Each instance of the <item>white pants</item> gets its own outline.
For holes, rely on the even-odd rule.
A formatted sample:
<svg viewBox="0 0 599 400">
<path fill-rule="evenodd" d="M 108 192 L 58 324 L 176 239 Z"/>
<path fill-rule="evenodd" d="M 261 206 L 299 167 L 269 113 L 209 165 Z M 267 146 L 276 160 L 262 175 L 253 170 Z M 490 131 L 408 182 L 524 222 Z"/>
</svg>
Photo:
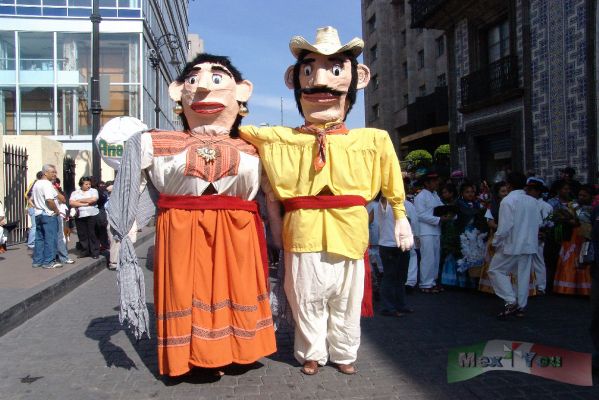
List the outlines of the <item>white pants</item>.
<svg viewBox="0 0 599 400">
<path fill-rule="evenodd" d="M 533 254 L 515 255 L 507 255 L 498 250 L 493 257 L 489 267 L 488 273 L 495 293 L 507 303 L 512 304 L 517 303 L 519 308 L 526 308 L 528 297 Z M 517 284 L 516 282 L 517 291 L 515 292 L 512 283 L 510 273 L 517 273 Z"/>
<path fill-rule="evenodd" d="M 420 251 L 421 255 L 420 270 L 420 288 L 433 288 L 436 284 L 436 279 L 438 274 L 440 261 L 440 236 L 436 235 L 420 235 Z"/>
<path fill-rule="evenodd" d="M 539 243 L 539 245 L 537 253 L 533 255 L 532 262 L 532 268 L 535 274 L 536 282 L 536 288 L 539 290 L 546 291 L 546 267 L 544 259 L 544 243 Z"/>
<path fill-rule="evenodd" d="M 418 256 L 415 248 L 410 249 L 410 259 L 407 278 L 406 285 L 410 286 L 415 287 L 417 283 L 418 271 Z"/>
<path fill-rule="evenodd" d="M 332 363 L 349 364 L 355 362 L 360 342 L 360 323 L 361 305 L 364 288 L 364 261 L 351 259 L 338 255 L 324 252 L 310 253 L 301 253 L 285 252 L 285 290 L 296 324 L 294 346 L 294 357 L 302 364 L 306 361 L 315 361 L 324 366 L 329 358 Z"/>
</svg>

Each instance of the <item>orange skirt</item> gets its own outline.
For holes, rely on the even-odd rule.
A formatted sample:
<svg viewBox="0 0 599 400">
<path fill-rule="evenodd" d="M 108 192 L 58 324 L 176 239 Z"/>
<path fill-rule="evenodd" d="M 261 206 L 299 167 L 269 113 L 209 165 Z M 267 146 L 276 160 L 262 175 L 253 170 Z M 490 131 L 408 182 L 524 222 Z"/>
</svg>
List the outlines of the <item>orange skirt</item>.
<svg viewBox="0 0 599 400">
<path fill-rule="evenodd" d="M 585 295 L 589 296 L 591 291 L 591 284 L 590 265 L 579 265 L 579 257 L 584 238 L 579 235 L 580 227 L 574 229 L 571 240 L 563 243 L 560 250 L 554 281 L 553 292 L 561 294 L 570 294 Z"/>
<path fill-rule="evenodd" d="M 232 363 L 249 364 L 276 351 L 274 330 L 258 235 L 253 213 L 245 210 L 187 210 L 171 208 L 160 210 L 157 220 L 154 272 L 154 292 L 157 323 L 158 363 L 160 374 L 174 376 L 185 374 L 193 367 L 221 367 Z"/>
</svg>

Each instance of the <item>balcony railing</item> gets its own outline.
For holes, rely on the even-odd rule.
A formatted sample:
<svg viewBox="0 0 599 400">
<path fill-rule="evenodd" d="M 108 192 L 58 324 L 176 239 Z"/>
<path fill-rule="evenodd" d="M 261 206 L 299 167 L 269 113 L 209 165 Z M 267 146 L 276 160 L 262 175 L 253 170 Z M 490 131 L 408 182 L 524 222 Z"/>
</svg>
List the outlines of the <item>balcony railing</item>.
<svg viewBox="0 0 599 400">
<path fill-rule="evenodd" d="M 518 70 L 517 57 L 513 56 L 507 56 L 492 63 L 480 70 L 461 78 L 461 93 L 462 107 L 467 107 L 479 102 L 492 99 L 501 95 L 509 93 L 513 89 L 517 89 L 519 84 L 518 79 Z"/>
<path fill-rule="evenodd" d="M 412 13 L 412 28 L 420 28 L 424 27 L 424 23 L 426 19 L 436 12 L 439 7 L 444 4 L 446 0 L 410 0 L 410 2 Z"/>
</svg>

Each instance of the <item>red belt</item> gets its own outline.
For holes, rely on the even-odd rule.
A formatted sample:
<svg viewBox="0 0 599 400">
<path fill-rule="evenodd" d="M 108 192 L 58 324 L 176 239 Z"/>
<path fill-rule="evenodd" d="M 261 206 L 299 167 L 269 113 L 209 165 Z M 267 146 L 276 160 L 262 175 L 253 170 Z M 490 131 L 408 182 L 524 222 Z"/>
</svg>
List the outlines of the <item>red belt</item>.
<svg viewBox="0 0 599 400">
<path fill-rule="evenodd" d="M 283 200 L 283 204 L 286 212 L 288 212 L 300 209 L 320 209 L 343 208 L 355 206 L 366 206 L 367 202 L 363 197 L 356 195 L 320 195 L 316 196 L 301 196 Z"/>
<path fill-rule="evenodd" d="M 238 210 L 247 211 L 253 213 L 257 232 L 264 271 L 264 275 L 267 287 L 269 286 L 269 267 L 267 253 L 267 248 L 263 222 L 260 216 L 258 204 L 256 201 L 252 201 L 244 200 L 238 197 L 222 195 L 205 195 L 201 196 L 179 195 L 172 195 L 160 194 L 158 201 L 158 207 L 162 209 L 204 210 Z"/>
<path fill-rule="evenodd" d="M 301 196 L 283 200 L 283 204 L 286 212 L 302 209 L 320 209 L 345 208 L 355 206 L 366 206 L 367 202 L 363 197 L 356 195 L 319 195 L 317 196 Z M 368 250 L 366 250 L 364 258 L 365 271 L 364 284 L 364 293 L 362 301 L 362 306 L 361 315 L 365 317 L 374 317 L 372 297 L 372 291 L 371 270 L 368 255 Z"/>
</svg>

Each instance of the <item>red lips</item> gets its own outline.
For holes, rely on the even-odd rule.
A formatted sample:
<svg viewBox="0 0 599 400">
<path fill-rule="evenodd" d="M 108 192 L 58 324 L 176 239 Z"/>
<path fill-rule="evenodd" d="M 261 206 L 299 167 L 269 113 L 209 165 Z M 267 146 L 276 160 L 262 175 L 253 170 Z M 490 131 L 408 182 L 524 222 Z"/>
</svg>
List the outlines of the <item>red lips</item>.
<svg viewBox="0 0 599 400">
<path fill-rule="evenodd" d="M 223 104 L 216 102 L 195 102 L 191 104 L 191 108 L 194 112 L 202 114 L 213 114 L 221 112 L 226 108 Z"/>
<path fill-rule="evenodd" d="M 308 101 L 313 102 L 323 103 L 334 102 L 338 100 L 339 96 L 329 93 L 315 93 L 311 94 L 303 93 L 302 98 Z"/>
</svg>

